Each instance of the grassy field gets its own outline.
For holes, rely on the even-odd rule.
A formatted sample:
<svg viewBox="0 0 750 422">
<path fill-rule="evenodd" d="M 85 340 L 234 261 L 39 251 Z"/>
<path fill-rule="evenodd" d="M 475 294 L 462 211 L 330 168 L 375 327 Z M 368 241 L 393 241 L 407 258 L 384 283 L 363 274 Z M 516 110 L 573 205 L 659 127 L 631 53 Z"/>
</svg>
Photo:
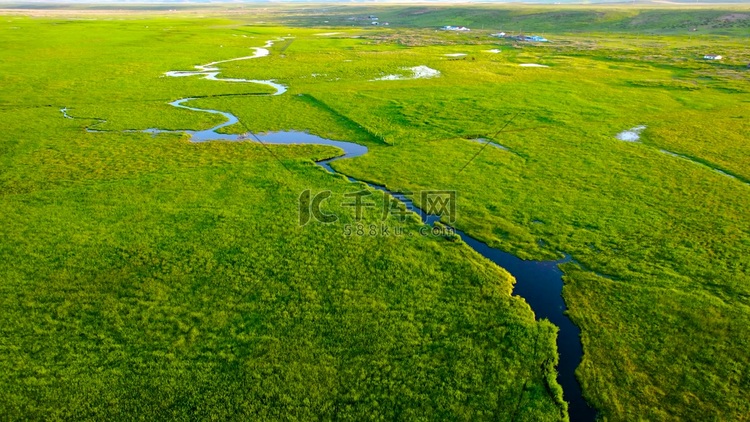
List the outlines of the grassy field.
<svg viewBox="0 0 750 422">
<path fill-rule="evenodd" d="M 286 5 L 279 8 L 272 6 L 262 9 L 269 19 L 291 25 L 345 27 L 365 27 L 372 26 L 368 16 L 376 15 L 381 23 L 388 22 L 391 27 L 402 28 L 434 28 L 446 25 L 466 26 L 474 30 L 492 29 L 516 32 L 567 33 L 589 33 L 593 32 L 680 35 L 685 33 L 734 35 L 747 39 L 750 22 L 747 18 L 748 8 L 746 4 L 721 5 L 691 4 L 673 6 L 640 4 L 636 7 L 621 4 L 573 5 L 540 5 L 520 4 L 459 6 L 442 3 L 408 5 L 357 4 L 345 5 Z M 242 9 L 234 8 L 235 13 Z"/>
<path fill-rule="evenodd" d="M 572 319 L 581 327 L 585 358 L 578 372 L 585 394 L 604 420 L 747 420 L 750 416 L 750 229 L 747 210 L 750 206 L 750 81 L 747 19 L 718 19 L 747 11 L 701 9 L 681 11 L 610 9 L 606 13 L 587 9 L 464 11 L 448 23 L 445 10 L 378 9 L 393 28 L 301 28 L 311 24 L 344 25 L 357 8 L 325 12 L 327 24 L 306 10 L 281 16 L 289 27 L 256 24 L 258 19 L 282 19 L 277 12 L 197 19 L 130 17 L 122 20 L 3 17 L 0 21 L 0 155 L 2 320 L 0 335 L 0 412 L 11 417 L 99 419 L 138 413 L 144 418 L 245 417 L 280 419 L 364 419 L 555 420 L 568 418 L 553 376 L 555 327 L 538 321 L 521 298 L 511 296 L 512 279 L 461 244 L 438 237 L 342 237 L 340 225 L 297 225 L 297 198 L 303 189 L 332 190 L 336 196 L 359 189 L 313 165 L 312 160 L 336 155 L 335 149 L 310 146 L 264 148 L 254 143 L 190 144 L 183 136 L 84 132 L 87 121 L 63 119 L 59 109 L 67 106 L 75 117 L 107 120 L 100 129 L 200 129 L 220 122 L 220 117 L 171 108 L 166 102 L 183 97 L 202 97 L 190 105 L 230 111 L 242 120 L 230 132 L 294 129 L 368 145 L 370 154 L 333 165 L 341 172 L 397 190 L 450 189 L 459 192 L 458 229 L 525 258 L 550 258 L 569 252 L 577 263 L 566 265 L 565 299 Z M 269 58 L 222 64 L 224 77 L 274 79 L 289 86 L 287 95 L 266 98 L 264 86 L 161 77 L 164 72 L 248 54 L 248 49 L 280 37 L 294 37 L 275 45 Z M 550 44 L 517 43 L 488 37 L 490 31 L 544 30 Z M 421 64 L 442 72 L 438 78 L 389 81 L 373 80 Z M 418 27 L 447 24 L 488 26 L 466 35 Z M 647 125 L 640 143 L 621 142 L 614 135 L 634 126 Z M 487 138 L 510 149 L 482 148 L 475 137 Z M 726 56 L 720 63 L 700 60 L 708 52 Z M 337 202 L 327 202 L 333 212 L 347 214 Z M 706 21 L 695 33 L 688 30 L 699 19 Z M 660 151 L 686 155 L 701 165 Z M 592 26 L 590 13 L 605 13 Z"/>
<path fill-rule="evenodd" d="M 0 172 L 2 315 L 0 342 L 0 414 L 9 419 L 213 419 L 492 419 L 512 415 L 521 420 L 565 420 L 566 414 L 554 376 L 556 327 L 535 320 L 529 306 L 511 295 L 512 279 L 503 270 L 490 266 L 466 246 L 435 237 L 343 237 L 341 226 L 297 225 L 298 197 L 303 190 L 332 190 L 337 197 L 361 189 L 314 166 L 311 160 L 337 155 L 333 148 L 313 147 L 276 147 L 281 164 L 260 145 L 219 143 L 194 145 L 181 136 L 84 132 L 88 120 L 63 119 L 59 109 L 66 105 L 73 116 L 107 119 L 98 129 L 199 128 L 212 124 L 211 116 L 174 109 L 165 103 L 179 97 L 262 93 L 258 86 L 160 77 L 167 69 L 188 69 L 194 64 L 243 55 L 281 30 L 215 30 L 230 22 L 167 20 L 114 22 L 7 19 L 2 22 L 2 166 Z M 339 118 L 294 97 L 258 98 L 239 96 L 195 101 L 197 106 L 217 101 L 228 109 L 241 106 L 245 114 L 287 104 L 287 112 L 263 124 L 324 130 L 332 136 L 377 143 L 339 122 Z M 329 201 L 327 212 L 348 213 L 339 202 Z M 265 115 L 260 112 L 245 123 L 257 125 Z M 374 210 L 365 221 L 378 221 Z"/>
</svg>

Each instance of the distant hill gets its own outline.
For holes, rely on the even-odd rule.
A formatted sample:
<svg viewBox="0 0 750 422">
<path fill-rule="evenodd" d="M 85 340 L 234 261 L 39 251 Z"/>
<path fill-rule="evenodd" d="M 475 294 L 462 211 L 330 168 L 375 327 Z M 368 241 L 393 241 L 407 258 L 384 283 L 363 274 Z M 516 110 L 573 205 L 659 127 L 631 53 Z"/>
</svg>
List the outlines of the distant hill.
<svg viewBox="0 0 750 422">
<path fill-rule="evenodd" d="M 264 21 L 293 26 L 356 27 L 371 27 L 369 20 L 356 18 L 377 14 L 383 22 L 390 22 L 390 27 L 435 28 L 447 25 L 465 26 L 474 29 L 499 30 L 521 33 L 535 32 L 540 33 L 602 32 L 648 34 L 675 34 L 684 33 L 728 35 L 746 37 L 750 34 L 750 0 L 745 0 L 729 3 L 725 0 L 705 0 L 698 3 L 661 0 L 626 2 L 615 0 L 592 1 L 585 4 L 571 0 L 527 0 L 523 4 L 491 0 L 470 2 L 426 1 L 407 3 L 402 0 L 387 1 L 341 0 L 317 1 L 297 0 L 250 0 L 234 1 L 212 0 L 71 0 L 64 2 L 49 0 L 30 0 L 19 2 L 0 0 L 0 8 L 42 11 L 168 11 L 211 10 L 219 13 L 224 10 L 239 11 L 261 5 L 264 11 Z"/>
<path fill-rule="evenodd" d="M 6 5 L 10 4 L 19 6 L 28 5 L 65 5 L 84 4 L 88 5 L 95 4 L 186 4 L 239 4 L 268 3 L 277 4 L 281 3 L 338 4 L 409 4 L 409 1 L 399 0 L 308 0 L 68 0 L 64 1 L 52 0 L 31 0 L 23 2 L 0 0 L 0 5 Z M 750 0 L 702 0 L 698 1 L 686 0 L 650 0 L 646 1 L 600 0 L 527 0 L 519 1 L 497 0 L 468 0 L 464 1 L 436 0 L 420 0 L 412 3 L 416 4 L 441 4 L 445 5 L 490 4 L 527 4 L 594 5 L 598 4 L 675 5 L 726 4 L 750 4 Z"/>
</svg>

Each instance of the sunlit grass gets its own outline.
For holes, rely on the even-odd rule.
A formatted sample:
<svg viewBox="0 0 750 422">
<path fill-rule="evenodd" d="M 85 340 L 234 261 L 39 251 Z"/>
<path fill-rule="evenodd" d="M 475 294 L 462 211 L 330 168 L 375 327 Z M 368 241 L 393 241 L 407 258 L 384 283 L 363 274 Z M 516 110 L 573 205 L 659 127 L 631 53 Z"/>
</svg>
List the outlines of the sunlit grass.
<svg viewBox="0 0 750 422">
<path fill-rule="evenodd" d="M 343 173 L 397 190 L 455 189 L 459 196 L 458 229 L 522 257 L 549 258 L 568 252 L 579 264 L 566 266 L 565 296 L 572 319 L 581 327 L 586 356 L 579 372 L 585 394 L 607 419 L 742 419 L 748 412 L 748 329 L 750 232 L 747 225 L 750 187 L 709 168 L 713 166 L 749 180 L 747 43 L 735 27 L 721 36 L 678 35 L 672 26 L 656 35 L 633 33 L 607 34 L 633 13 L 604 14 L 590 34 L 574 33 L 590 14 L 561 14 L 562 28 L 547 45 L 518 44 L 490 38 L 481 32 L 458 36 L 427 30 L 318 29 L 250 26 L 224 19 L 147 19 L 75 21 L 16 18 L 0 23 L 0 116 L 5 132 L 0 138 L 1 256 L 4 325 L 0 346 L 2 414 L 41 418 L 112 418 L 136 412 L 148 417 L 215 417 L 386 419 L 493 419 L 519 411 L 518 420 L 562 419 L 557 390 L 544 387 L 555 355 L 553 326 L 535 321 L 522 299 L 510 297 L 511 280 L 461 244 L 435 238 L 343 238 L 339 226 L 297 226 L 297 196 L 304 189 L 331 189 L 338 195 L 357 188 L 313 165 L 312 160 L 336 155 L 332 148 L 306 146 L 265 148 L 253 143 L 190 144 L 184 135 L 119 134 L 121 129 L 203 129 L 219 123 L 222 117 L 172 108 L 167 102 L 194 95 L 193 105 L 230 111 L 242 121 L 228 132 L 298 130 L 368 145 L 368 155 L 333 165 Z M 244 55 L 267 40 L 293 36 L 294 41 L 274 45 L 270 58 L 228 63 L 221 76 L 276 80 L 290 87 L 283 97 L 252 96 L 269 92 L 262 86 L 163 77 L 164 72 Z M 397 81 L 372 80 L 418 64 L 441 71 L 440 78 Z M 614 134 L 637 125 L 646 125 L 641 144 L 617 141 Z M 62 118 L 61 106 L 77 117 L 104 119 L 107 133 L 85 133 L 92 120 Z M 459 173 L 482 146 L 465 138 L 489 138 L 511 149 L 487 148 Z M 728 56 L 722 63 L 706 63 L 699 58 L 708 50 Z M 709 167 L 663 154 L 660 149 L 691 156 Z M 435 16 L 414 15 L 413 25 L 438 22 Z M 530 17 L 543 29 L 550 16 Z M 545 64 L 548 68 L 523 68 L 522 63 Z M 451 53 L 467 53 L 460 61 L 444 56 Z M 346 213 L 336 202 L 330 210 Z"/>
</svg>

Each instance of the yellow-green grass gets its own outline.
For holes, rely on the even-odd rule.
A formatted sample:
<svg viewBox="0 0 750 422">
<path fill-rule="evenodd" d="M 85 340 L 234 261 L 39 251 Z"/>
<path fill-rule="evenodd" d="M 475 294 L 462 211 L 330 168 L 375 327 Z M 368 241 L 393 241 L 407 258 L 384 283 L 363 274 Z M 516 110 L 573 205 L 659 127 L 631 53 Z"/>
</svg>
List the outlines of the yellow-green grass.
<svg viewBox="0 0 750 422">
<path fill-rule="evenodd" d="M 188 416 L 201 395 L 222 415 L 491 419 L 512 413 L 522 402 L 526 420 L 561 417 L 554 400 L 545 390 L 539 363 L 554 353 L 550 326 L 536 323 L 520 300 L 509 298 L 510 280 L 462 246 L 439 239 L 341 239 L 341 231 L 328 227 L 296 228 L 296 195 L 304 188 L 346 190 L 352 187 L 309 162 L 336 153 L 321 147 L 272 147 L 291 173 L 258 144 L 190 144 L 177 135 L 85 134 L 83 120 L 63 120 L 58 107 L 70 106 L 72 115 L 107 119 L 104 129 L 206 128 L 221 118 L 172 108 L 165 102 L 187 96 L 206 96 L 193 104 L 232 112 L 244 122 L 231 132 L 295 129 L 368 145 L 370 153 L 354 160 L 333 163 L 336 170 L 398 190 L 455 189 L 459 194 L 458 229 L 525 258 L 549 258 L 566 251 L 579 263 L 566 266 L 565 298 L 573 320 L 582 328 L 585 357 L 578 374 L 586 396 L 607 420 L 747 419 L 750 363 L 746 342 L 750 301 L 750 194 L 749 111 L 746 38 L 723 35 L 610 35 L 602 28 L 585 35 L 562 31 L 547 45 L 516 44 L 478 35 L 442 34 L 431 30 L 297 29 L 244 25 L 234 21 L 168 19 L 77 22 L 9 18 L 0 24 L 3 32 L 0 114 L 7 125 L 0 150 L 0 184 L 4 199 L 5 312 L 12 325 L 4 330 L 4 369 L 9 411 L 44 416 L 81 416 L 64 409 L 93 408 L 91 416 L 126 414 L 145 399 L 145 414 Z M 222 76 L 278 80 L 291 88 L 283 97 L 217 96 L 268 92 L 259 86 L 159 77 L 166 71 L 244 55 L 267 39 L 294 36 L 281 55 L 279 43 L 268 58 L 227 64 Z M 405 81 L 371 81 L 418 64 L 440 70 L 440 78 Z M 615 133 L 644 124 L 641 144 L 617 141 Z M 487 147 L 460 173 L 482 146 L 464 138 L 485 137 L 510 148 L 511 153 Z M 682 154 L 738 177 L 734 180 L 700 165 L 662 153 L 660 149 Z M 152 398 L 127 392 L 128 383 L 161 393 Z M 87 382 L 89 387 L 67 403 L 61 395 Z M 727 56 L 720 64 L 700 60 L 709 51 Z M 444 344 L 423 333 L 427 326 L 445 334 Z M 234 391 L 250 384 L 247 394 L 221 396 L 220 390 Z M 91 391 L 106 391 L 101 400 L 83 398 Z M 65 349 L 57 355 L 38 336 Z M 465 60 L 449 60 L 448 53 L 468 53 Z M 522 68 L 521 63 L 540 63 L 549 68 Z M 120 314 L 92 317 L 111 309 Z M 226 305 L 228 316 L 214 317 Z M 384 318 L 375 330 L 371 318 Z"/>
<path fill-rule="evenodd" d="M 303 97 L 220 96 L 268 92 L 260 86 L 160 77 L 167 70 L 187 70 L 196 64 L 245 55 L 267 40 L 289 33 L 287 29 L 261 29 L 245 39 L 239 31 L 213 28 L 232 22 L 218 20 L 57 21 L 10 18 L 1 23 L 0 119 L 5 123 L 0 138 L 0 281 L 0 414 L 9 419 L 92 420 L 132 419 L 351 420 L 433 419 L 488 420 L 514 415 L 520 420 L 567 420 L 554 372 L 556 328 L 545 321 L 537 322 L 525 301 L 511 295 L 513 279 L 461 243 L 438 237 L 343 237 L 342 224 L 354 222 L 350 210 L 341 205 L 344 193 L 363 189 L 314 165 L 313 160 L 336 156 L 336 149 L 316 146 L 274 147 L 273 152 L 254 142 L 191 144 L 185 136 L 119 132 L 123 129 L 168 128 L 206 128 L 220 121 L 215 117 L 170 107 L 167 102 L 184 96 L 210 96 L 193 102 L 197 106 L 218 104 L 236 111 L 253 130 L 295 127 L 374 144 L 380 142 L 339 116 L 323 112 Z M 298 224 L 298 196 L 305 190 L 334 192 L 323 211 L 340 215 L 339 225 Z M 378 222 L 384 196 L 375 192 L 364 222 Z M 84 130 L 97 119 L 107 120 L 96 128 L 111 132 L 90 133 Z M 390 221 L 415 231 L 419 223 Z M 62 106 L 78 119 L 63 119 Z M 285 104 L 290 105 L 279 115 L 270 111 Z M 270 119 L 263 129 L 257 124 L 266 115 Z"/>
</svg>

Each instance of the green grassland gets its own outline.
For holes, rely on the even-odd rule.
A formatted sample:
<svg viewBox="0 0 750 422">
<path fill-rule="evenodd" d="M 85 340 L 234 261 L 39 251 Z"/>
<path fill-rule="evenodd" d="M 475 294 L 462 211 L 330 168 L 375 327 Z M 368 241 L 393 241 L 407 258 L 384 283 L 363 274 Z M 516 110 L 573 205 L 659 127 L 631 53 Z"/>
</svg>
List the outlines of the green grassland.
<svg viewBox="0 0 750 422">
<path fill-rule="evenodd" d="M 89 121 L 64 119 L 58 108 L 68 105 L 71 115 L 108 120 L 97 129 L 207 127 L 212 118 L 168 106 L 165 102 L 184 96 L 240 94 L 215 100 L 230 108 L 241 103 L 245 114 L 267 109 L 269 99 L 244 96 L 264 91 L 256 86 L 159 77 L 163 72 L 221 58 L 243 55 L 280 31 L 263 29 L 248 40 L 235 31 L 211 29 L 225 21 L 167 21 L 81 22 L 11 19 L 2 23 L 2 199 L 0 375 L 0 414 L 9 419 L 239 419 L 243 420 L 494 419 L 511 415 L 520 420 L 565 420 L 567 416 L 555 378 L 555 326 L 535 321 L 529 306 L 510 294 L 513 279 L 462 244 L 435 237 L 343 237 L 341 226 L 297 225 L 298 195 L 305 189 L 334 191 L 335 198 L 362 188 L 323 171 L 310 160 L 336 156 L 336 149 L 311 146 L 274 148 L 282 163 L 258 144 L 191 144 L 183 136 L 84 132 Z M 276 105 L 293 104 L 276 124 L 293 128 L 295 112 L 337 137 L 368 141 L 329 113 L 285 97 Z M 326 207 L 352 223 L 348 210 L 331 200 Z M 372 210 L 365 221 L 378 221 L 379 214 Z M 384 199 L 376 193 L 379 210 Z"/>
<path fill-rule="evenodd" d="M 708 33 L 741 36 L 747 38 L 750 25 L 747 5 L 688 5 L 676 6 L 653 5 L 625 6 L 621 4 L 611 5 L 530 5 L 508 4 L 501 7 L 490 5 L 457 6 L 445 4 L 394 5 L 356 5 L 296 6 L 295 13 L 290 13 L 289 6 L 276 10 L 272 7 L 263 9 L 267 14 L 277 21 L 295 25 L 342 26 L 371 26 L 367 16 L 376 15 L 381 21 L 397 27 L 420 28 L 450 25 L 468 26 L 475 30 L 484 29 L 499 29 L 507 31 L 532 31 L 556 33 L 587 33 L 605 31 L 609 33 L 682 34 L 692 30 L 697 34 Z"/>
<path fill-rule="evenodd" d="M 645 10 L 652 28 L 615 32 L 620 20 L 592 27 L 587 17 L 558 16 L 550 44 L 515 43 L 487 37 L 493 30 L 515 29 L 505 14 L 535 15 L 533 10 L 496 11 L 484 31 L 456 34 L 416 28 L 295 28 L 248 24 L 266 15 L 185 19 L 177 17 L 73 20 L 6 17 L 0 20 L 0 194 L 2 198 L 0 380 L 0 412 L 12 417 L 101 419 L 137 413 L 145 417 L 249 417 L 277 419 L 445 419 L 554 420 L 567 418 L 551 366 L 556 360 L 553 325 L 537 321 L 522 299 L 510 295 L 513 280 L 460 243 L 437 237 L 342 237 L 340 225 L 297 225 L 297 197 L 303 189 L 332 190 L 336 196 L 359 188 L 314 166 L 312 160 L 336 155 L 335 149 L 315 146 L 263 147 L 253 143 L 191 144 L 182 136 L 84 132 L 84 126 L 103 119 L 100 129 L 200 129 L 221 122 L 220 117 L 176 109 L 166 103 L 185 96 L 200 97 L 189 105 L 231 111 L 243 122 L 226 130 L 235 133 L 293 129 L 368 145 L 368 155 L 332 164 L 338 171 L 397 190 L 452 189 L 459 193 L 458 229 L 525 258 L 552 258 L 568 252 L 578 263 L 566 265 L 564 295 L 572 319 L 581 327 L 585 356 L 578 373 L 585 395 L 605 420 L 747 420 L 750 416 L 750 224 L 750 119 L 750 51 L 743 19 L 693 33 L 678 29 L 657 10 Z M 163 72 L 248 54 L 248 49 L 280 37 L 295 37 L 275 45 L 269 58 L 223 64 L 223 77 L 274 79 L 289 86 L 288 94 L 269 98 L 263 86 L 163 77 Z M 421 64 L 441 71 L 437 79 L 372 81 Z M 407 15 L 409 26 L 434 25 L 445 17 L 393 10 L 393 21 Z M 617 141 L 615 133 L 644 124 L 641 144 Z M 480 24 L 487 14 L 469 10 L 447 24 Z M 523 26 L 542 31 L 551 11 Z M 483 137 L 510 148 L 507 152 L 469 140 Z M 302 13 L 287 24 L 308 25 L 318 19 Z M 707 52 L 727 56 L 717 64 L 699 60 Z M 58 109 L 67 106 L 71 115 L 92 120 L 64 120 Z M 704 166 L 663 153 L 660 149 L 688 156 Z M 668 16 L 707 14 L 715 11 L 699 9 Z M 346 216 L 338 203 L 328 202 L 330 210 Z M 521 63 L 539 63 L 548 68 L 520 68 Z M 444 56 L 451 53 L 467 53 L 460 61 Z M 637 10 L 616 13 L 634 20 Z"/>
</svg>

